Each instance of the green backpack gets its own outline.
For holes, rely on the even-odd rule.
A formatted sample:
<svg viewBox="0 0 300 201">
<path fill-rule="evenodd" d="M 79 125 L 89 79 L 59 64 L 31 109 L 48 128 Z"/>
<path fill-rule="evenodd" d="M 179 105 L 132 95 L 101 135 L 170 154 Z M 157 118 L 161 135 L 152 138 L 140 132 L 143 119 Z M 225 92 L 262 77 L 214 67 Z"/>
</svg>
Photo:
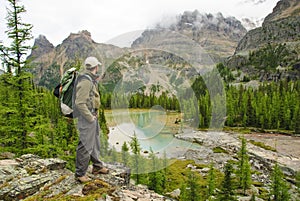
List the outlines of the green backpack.
<svg viewBox="0 0 300 201">
<path fill-rule="evenodd" d="M 53 93 L 56 97 L 60 99 L 60 108 L 63 115 L 67 117 L 73 118 L 72 100 L 73 92 L 75 86 L 75 82 L 78 75 L 76 68 L 72 68 L 68 70 L 63 74 L 63 75 L 60 82 L 55 88 Z"/>
<path fill-rule="evenodd" d="M 85 78 L 89 80 L 93 83 L 92 79 L 90 76 L 85 74 L 81 76 L 78 76 L 78 72 L 76 68 L 73 67 L 65 72 L 62 77 L 60 82 L 55 88 L 53 94 L 60 99 L 60 109 L 62 114 L 67 117 L 72 118 L 74 117 L 73 102 L 73 94 L 75 90 L 75 86 L 78 80 Z M 90 96 L 92 96 L 92 86 Z"/>
</svg>

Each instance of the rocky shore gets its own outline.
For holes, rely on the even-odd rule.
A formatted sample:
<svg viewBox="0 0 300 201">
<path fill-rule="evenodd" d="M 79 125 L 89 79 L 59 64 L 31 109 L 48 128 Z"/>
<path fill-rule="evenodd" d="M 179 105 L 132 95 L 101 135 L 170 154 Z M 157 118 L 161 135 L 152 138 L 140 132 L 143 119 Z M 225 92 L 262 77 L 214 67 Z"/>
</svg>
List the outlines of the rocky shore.
<svg viewBox="0 0 300 201">
<path fill-rule="evenodd" d="M 184 158 L 193 160 L 200 164 L 208 164 L 213 163 L 217 168 L 222 170 L 227 161 L 230 160 L 236 161 L 238 152 L 241 146 L 241 142 L 240 138 L 243 134 L 222 132 L 213 132 L 196 131 L 192 132 L 186 132 L 175 135 L 176 138 L 187 141 L 200 144 L 201 148 L 188 150 L 185 154 Z M 265 149 L 250 143 L 251 134 L 245 136 L 247 140 L 247 149 L 251 165 L 253 171 L 257 172 L 257 174 L 252 174 L 252 180 L 260 183 L 268 189 L 271 183 L 270 175 L 276 162 L 278 163 L 286 177 L 286 178 L 292 185 L 295 183 L 294 178 L 296 172 L 300 171 L 300 158 L 289 153 Z M 290 140 L 292 144 L 294 140 L 300 140 L 298 137 Z M 295 198 L 292 200 L 296 200 L 299 198 Z"/>
<path fill-rule="evenodd" d="M 175 135 L 176 138 L 195 143 L 202 145 L 200 150 L 189 150 L 185 155 L 186 158 L 192 159 L 200 163 L 209 163 L 213 162 L 221 167 L 224 162 L 228 160 L 234 160 L 238 151 L 241 146 L 241 141 L 239 138 L 242 134 L 222 132 L 209 132 L 198 131 L 192 132 L 183 133 Z M 250 157 L 253 167 L 259 170 L 262 168 L 267 170 L 271 170 L 276 161 L 282 168 L 284 172 L 287 176 L 294 176 L 297 171 L 300 171 L 300 158 L 292 155 L 289 153 L 285 153 L 277 151 L 268 150 L 250 143 L 248 139 L 247 150 Z M 216 148 L 220 148 L 225 151 L 222 153 L 215 153 L 213 150 Z M 245 138 L 249 138 L 246 135 Z"/>
</svg>

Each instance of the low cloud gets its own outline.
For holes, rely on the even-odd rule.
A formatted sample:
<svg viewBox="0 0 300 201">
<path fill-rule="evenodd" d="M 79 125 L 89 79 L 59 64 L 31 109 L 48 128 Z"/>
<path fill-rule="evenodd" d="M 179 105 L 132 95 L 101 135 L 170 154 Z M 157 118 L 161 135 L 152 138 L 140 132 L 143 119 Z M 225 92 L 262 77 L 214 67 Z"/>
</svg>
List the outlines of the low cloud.
<svg viewBox="0 0 300 201">
<path fill-rule="evenodd" d="M 251 3 L 255 5 L 258 5 L 266 2 L 268 0 L 246 0 L 242 3 L 247 3 L 245 4 Z"/>
</svg>

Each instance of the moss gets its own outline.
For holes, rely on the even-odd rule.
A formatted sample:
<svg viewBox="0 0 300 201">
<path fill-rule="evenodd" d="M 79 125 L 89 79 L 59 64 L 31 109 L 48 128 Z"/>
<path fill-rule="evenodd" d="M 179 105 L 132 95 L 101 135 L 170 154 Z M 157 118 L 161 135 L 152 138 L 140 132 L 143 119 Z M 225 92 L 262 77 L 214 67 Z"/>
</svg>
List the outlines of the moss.
<svg viewBox="0 0 300 201">
<path fill-rule="evenodd" d="M 261 182 L 257 181 L 253 181 L 252 184 L 256 187 L 263 187 L 265 185 Z"/>
<path fill-rule="evenodd" d="M 26 172 L 27 170 L 28 175 L 32 175 L 35 174 L 36 169 L 34 168 L 29 167 L 25 167 Z"/>
<path fill-rule="evenodd" d="M 50 193 L 50 191 L 49 190 L 43 191 L 40 193 L 24 200 L 25 201 L 70 201 L 68 200 L 77 201 L 90 201 L 99 200 L 100 198 L 104 198 L 107 196 L 105 195 L 110 195 L 115 191 L 115 187 L 113 187 L 105 182 L 101 180 L 95 180 L 88 183 L 83 187 L 82 192 L 85 196 L 83 197 L 71 195 L 65 195 L 65 192 L 62 192 L 61 194 L 54 196 L 50 198 L 45 198 L 46 195 Z M 60 182 L 62 179 L 63 181 L 64 175 L 56 180 L 56 182 Z M 115 197 L 114 201 L 118 201 L 120 199 L 116 198 Z"/>
<path fill-rule="evenodd" d="M 254 145 L 262 148 L 266 150 L 271 150 L 269 151 L 277 152 L 277 150 L 276 149 L 261 142 L 253 141 L 255 140 L 250 140 L 249 142 Z"/>
<path fill-rule="evenodd" d="M 43 198 L 51 192 L 52 191 L 46 190 L 45 191 L 41 191 L 41 192 L 35 195 L 24 199 L 24 201 L 40 201 L 49 200 L 47 199 Z"/>
<path fill-rule="evenodd" d="M 5 187 L 9 186 L 9 183 L 7 182 L 5 182 L 0 185 L 0 189 L 4 188 Z"/>
<path fill-rule="evenodd" d="M 169 192 L 173 191 L 173 190 L 181 187 L 181 185 L 187 181 L 187 178 L 188 174 L 191 170 L 188 168 L 186 168 L 188 164 L 196 165 L 195 164 L 195 162 L 191 160 L 177 160 L 174 162 L 173 160 L 173 163 L 169 166 L 167 168 L 167 176 L 166 174 L 167 180 L 167 185 L 165 191 L 165 192 Z"/>
<path fill-rule="evenodd" d="M 65 175 L 60 176 L 57 180 L 56 178 L 56 181 L 55 181 L 51 184 L 44 187 L 44 190 L 49 190 L 50 187 L 59 183 L 64 180 L 67 176 Z"/>
<path fill-rule="evenodd" d="M 101 180 L 98 180 L 98 179 L 94 181 L 88 183 L 83 187 L 82 192 L 85 195 L 96 195 L 111 194 L 114 190 L 115 192 L 115 187 L 112 186 Z"/>
<path fill-rule="evenodd" d="M 229 154 L 226 150 L 220 147 L 214 147 L 213 150 L 214 153 L 224 153 Z"/>
<path fill-rule="evenodd" d="M 258 197 L 264 200 L 268 200 L 269 196 L 269 192 L 266 188 L 260 187 L 258 188 L 259 194 L 259 196 Z"/>
</svg>

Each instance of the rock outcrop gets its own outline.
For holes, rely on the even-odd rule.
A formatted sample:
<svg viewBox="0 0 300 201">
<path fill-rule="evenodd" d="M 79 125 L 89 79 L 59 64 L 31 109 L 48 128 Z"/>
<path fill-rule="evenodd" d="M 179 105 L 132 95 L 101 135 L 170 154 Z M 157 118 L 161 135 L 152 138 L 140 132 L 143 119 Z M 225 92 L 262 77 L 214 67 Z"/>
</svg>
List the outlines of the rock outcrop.
<svg viewBox="0 0 300 201">
<path fill-rule="evenodd" d="M 66 162 L 60 159 L 55 158 L 43 159 L 31 154 L 27 154 L 15 159 L 8 159 L 0 160 L 0 200 L 6 201 L 26 199 L 31 200 L 55 200 L 64 197 L 73 200 L 78 200 L 83 198 L 97 200 L 112 200 L 127 201 L 134 200 L 138 201 L 151 200 L 156 201 L 171 200 L 150 190 L 149 190 L 144 186 L 139 185 L 135 186 L 130 183 L 130 170 L 120 164 L 105 164 L 110 170 L 109 175 L 92 175 L 90 166 L 87 174 L 92 178 L 92 181 L 85 184 L 82 184 L 75 180 L 74 173 L 71 171 L 65 168 Z"/>
<path fill-rule="evenodd" d="M 197 143 L 202 145 L 202 149 L 195 151 L 189 151 L 185 154 L 188 159 L 192 159 L 201 164 L 206 164 L 212 161 L 216 164 L 219 169 L 222 169 L 226 161 L 231 160 L 235 160 L 237 154 L 241 146 L 241 142 L 238 135 L 234 133 L 232 134 L 227 133 L 223 132 L 199 132 L 192 133 L 180 134 L 176 135 L 177 138 Z M 280 165 L 285 175 L 291 177 L 295 176 L 296 172 L 300 171 L 300 159 L 296 157 L 289 155 L 262 148 L 252 144 L 248 142 L 247 147 L 248 153 L 251 159 L 252 163 L 252 167 L 259 171 L 263 173 L 264 178 L 260 179 L 264 183 L 266 182 L 265 175 L 269 174 L 273 167 L 276 162 Z M 221 153 L 212 151 L 217 147 L 223 150 Z"/>
<path fill-rule="evenodd" d="M 240 141 L 241 134 L 236 133 L 216 132 L 207 132 L 197 131 L 197 132 L 177 134 L 177 138 L 196 143 L 201 144 L 201 149 L 189 150 L 185 153 L 185 159 L 190 159 L 199 164 L 209 164 L 213 163 L 216 168 L 220 170 L 224 170 L 224 167 L 227 161 L 238 161 L 238 153 L 241 147 L 241 139 Z M 275 163 L 277 163 L 285 175 L 286 179 L 291 183 L 291 187 L 295 182 L 294 177 L 296 172 L 300 171 L 300 159 L 297 157 L 289 154 L 276 151 L 268 150 L 250 143 L 249 144 L 250 139 L 247 144 L 247 152 L 253 173 L 251 177 L 254 184 L 253 189 L 259 195 L 259 191 L 263 188 L 268 192 L 271 184 L 271 176 Z M 296 189 L 292 187 L 289 193 L 292 195 L 290 200 L 298 200 L 297 194 L 294 190 Z M 205 176 L 207 170 L 203 169 L 199 172 Z M 244 197 L 238 200 L 251 200 Z"/>
<path fill-rule="evenodd" d="M 263 23 L 264 24 L 270 23 L 270 22 L 274 21 L 291 16 L 299 16 L 300 10 L 299 0 L 280 0 L 282 1 L 278 1 L 277 5 L 276 5 L 271 13 L 266 17 Z"/>
<path fill-rule="evenodd" d="M 40 35 L 37 39 L 35 39 L 33 47 L 30 58 L 32 58 L 32 59 L 40 57 L 45 54 L 49 53 L 54 50 L 54 45 L 51 43 L 49 41 L 44 35 Z"/>
</svg>

